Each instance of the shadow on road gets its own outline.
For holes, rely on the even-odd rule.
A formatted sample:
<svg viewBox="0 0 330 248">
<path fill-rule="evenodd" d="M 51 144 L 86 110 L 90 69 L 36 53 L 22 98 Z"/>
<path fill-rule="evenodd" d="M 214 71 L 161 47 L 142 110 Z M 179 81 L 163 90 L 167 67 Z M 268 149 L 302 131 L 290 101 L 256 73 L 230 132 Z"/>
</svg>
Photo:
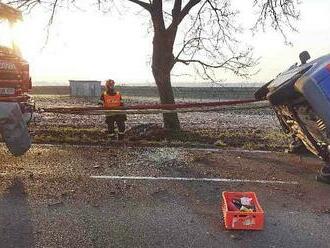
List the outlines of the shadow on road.
<svg viewBox="0 0 330 248">
<path fill-rule="evenodd" d="M 27 200 L 27 196 L 25 191 L 25 187 L 23 183 L 20 179 L 14 179 L 11 184 L 7 189 L 5 193 L 0 197 L 0 247 L 34 247 L 33 227 L 31 219 L 31 211 Z"/>
</svg>

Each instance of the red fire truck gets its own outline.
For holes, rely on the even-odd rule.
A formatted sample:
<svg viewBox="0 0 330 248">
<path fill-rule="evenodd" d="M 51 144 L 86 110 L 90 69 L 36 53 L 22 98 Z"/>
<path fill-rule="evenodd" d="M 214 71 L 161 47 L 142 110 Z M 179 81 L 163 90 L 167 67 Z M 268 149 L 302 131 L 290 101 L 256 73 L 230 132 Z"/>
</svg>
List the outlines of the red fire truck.
<svg viewBox="0 0 330 248">
<path fill-rule="evenodd" d="M 29 72 L 29 65 L 27 61 L 22 58 L 19 48 L 15 43 L 15 40 L 13 34 L 16 23 L 22 20 L 22 16 L 21 12 L 5 4 L 0 3 L 0 74 L 0 102 L 19 102 L 22 108 L 22 112 L 26 112 L 30 108 L 30 96 L 27 94 L 31 93 L 32 87 L 31 78 Z"/>
</svg>

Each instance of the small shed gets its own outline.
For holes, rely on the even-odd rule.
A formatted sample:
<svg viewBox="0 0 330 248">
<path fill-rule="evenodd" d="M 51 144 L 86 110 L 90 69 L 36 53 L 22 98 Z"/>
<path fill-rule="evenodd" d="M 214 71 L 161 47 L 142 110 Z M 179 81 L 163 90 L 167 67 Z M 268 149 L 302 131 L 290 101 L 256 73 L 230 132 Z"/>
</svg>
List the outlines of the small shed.
<svg viewBox="0 0 330 248">
<path fill-rule="evenodd" d="M 70 88 L 71 96 L 80 96 L 93 97 L 97 97 L 101 95 L 101 81 L 95 81 L 77 80 L 69 80 L 70 84 Z"/>
</svg>

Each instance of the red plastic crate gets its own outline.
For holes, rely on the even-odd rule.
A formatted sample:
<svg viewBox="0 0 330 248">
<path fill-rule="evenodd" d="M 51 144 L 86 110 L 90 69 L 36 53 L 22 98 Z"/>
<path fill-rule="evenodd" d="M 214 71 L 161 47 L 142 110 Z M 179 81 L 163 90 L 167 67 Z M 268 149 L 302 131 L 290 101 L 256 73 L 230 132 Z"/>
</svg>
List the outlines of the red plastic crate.
<svg viewBox="0 0 330 248">
<path fill-rule="evenodd" d="M 222 192 L 222 210 L 224 218 L 224 221 L 226 229 L 254 230 L 262 230 L 264 225 L 264 212 L 260 205 L 254 192 Z M 233 198 L 240 198 L 245 196 L 253 199 L 253 204 L 255 205 L 256 211 L 254 212 L 229 211 L 228 207 L 228 202 L 231 202 Z"/>
</svg>

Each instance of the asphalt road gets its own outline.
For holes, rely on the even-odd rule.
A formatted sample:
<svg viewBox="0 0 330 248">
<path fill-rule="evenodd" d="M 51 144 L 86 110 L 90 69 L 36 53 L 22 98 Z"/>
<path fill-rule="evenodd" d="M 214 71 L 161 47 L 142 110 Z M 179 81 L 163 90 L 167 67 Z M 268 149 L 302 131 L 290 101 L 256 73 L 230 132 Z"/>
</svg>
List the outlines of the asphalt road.
<svg viewBox="0 0 330 248">
<path fill-rule="evenodd" d="M 279 153 L 266 153 L 235 151 L 178 149 L 174 148 L 129 148 L 121 146 L 114 148 L 80 147 L 64 146 L 46 146 L 41 145 L 33 147 L 29 153 L 20 158 L 11 157 L 1 146 L 0 178 L 0 247 L 315 247 L 329 247 L 330 236 L 328 232 L 330 225 L 330 186 L 314 182 L 314 177 L 321 164 L 317 159 Z M 255 191 L 265 211 L 266 223 L 263 231 L 227 231 L 223 226 L 223 221 L 220 209 L 220 196 L 222 191 Z M 281 181 L 297 181 L 299 185 L 285 184 L 235 183 L 231 182 L 147 181 L 91 179 L 90 175 L 147 176 L 157 177 L 162 176 L 197 178 L 218 178 Z"/>
</svg>

